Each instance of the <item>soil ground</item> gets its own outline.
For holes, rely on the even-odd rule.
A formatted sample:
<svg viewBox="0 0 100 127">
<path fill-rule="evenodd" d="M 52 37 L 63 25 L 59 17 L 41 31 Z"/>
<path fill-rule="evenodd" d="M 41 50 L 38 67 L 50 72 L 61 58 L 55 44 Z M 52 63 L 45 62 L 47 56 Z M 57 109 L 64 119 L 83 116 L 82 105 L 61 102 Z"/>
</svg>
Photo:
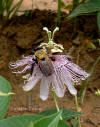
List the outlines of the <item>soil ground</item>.
<svg viewBox="0 0 100 127">
<path fill-rule="evenodd" d="M 51 89 L 50 92 L 49 97 L 46 101 L 42 101 L 39 97 L 40 89 L 38 83 L 32 91 L 27 93 L 22 90 L 22 87 L 24 83 L 22 77 L 22 75 L 19 75 L 13 74 L 11 69 L 9 69 L 9 62 L 13 62 L 22 58 L 22 55 L 28 55 L 32 54 L 32 50 L 36 47 L 42 42 L 47 42 L 47 36 L 45 32 L 43 31 L 43 27 L 47 27 L 51 30 L 54 31 L 53 30 L 57 25 L 56 20 L 57 22 L 57 15 L 56 13 L 52 11 L 42 10 L 43 11 L 38 10 L 34 10 L 31 14 L 27 16 L 23 15 L 18 17 L 18 16 L 15 17 L 5 23 L 0 25 L 1 32 L 0 33 L 0 74 L 3 76 L 11 83 L 13 92 L 16 93 L 13 97 L 12 95 L 11 103 L 6 117 L 14 115 L 19 115 L 27 113 L 34 113 L 55 107 L 53 100 L 52 93 Z M 67 20 L 66 17 L 67 15 L 64 13 L 62 13 L 62 18 L 60 26 L 60 31 L 56 33 L 55 38 L 55 42 L 58 43 L 63 44 L 65 49 L 64 54 L 71 53 L 69 54 L 73 57 L 73 61 L 89 72 L 96 60 L 100 55 L 100 49 L 99 45 L 97 41 L 98 37 L 98 30 L 96 22 L 95 24 L 96 19 L 96 15 L 84 16 L 77 18 L 77 22 L 75 26 L 71 20 Z M 82 125 L 85 127 L 99 127 L 100 125 L 100 97 L 99 97 L 94 94 L 96 89 L 100 89 L 100 61 L 99 61 L 96 66 L 95 70 L 91 78 L 88 83 L 87 89 L 83 103 L 82 104 L 80 99 L 79 98 L 79 103 L 80 109 L 83 113 L 84 114 L 81 118 Z M 67 90 L 64 98 L 57 98 L 60 107 L 62 107 L 70 109 L 75 110 L 75 107 L 74 98 Z M 87 40 L 94 43 L 98 49 L 94 50 L 88 49 L 86 44 Z M 32 97 L 31 104 L 31 108 L 26 111 L 20 108 L 27 108 L 27 98 L 30 99 L 30 95 Z M 81 86 L 78 86 L 77 89 L 80 90 Z"/>
</svg>

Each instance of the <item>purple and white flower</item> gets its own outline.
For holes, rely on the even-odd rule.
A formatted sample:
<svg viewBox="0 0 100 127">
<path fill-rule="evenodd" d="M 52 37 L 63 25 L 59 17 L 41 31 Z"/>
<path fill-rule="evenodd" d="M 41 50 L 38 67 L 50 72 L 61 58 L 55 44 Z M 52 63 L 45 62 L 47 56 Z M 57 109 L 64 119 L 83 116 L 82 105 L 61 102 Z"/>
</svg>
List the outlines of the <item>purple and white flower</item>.
<svg viewBox="0 0 100 127">
<path fill-rule="evenodd" d="M 52 86 L 55 90 L 57 96 L 59 97 L 63 97 L 67 87 L 68 89 L 72 95 L 76 95 L 77 94 L 77 90 L 74 87 L 72 83 L 74 82 L 74 83 L 78 84 L 81 80 L 85 80 L 89 75 L 89 74 L 85 72 L 82 68 L 75 64 L 71 61 L 69 59 L 70 56 L 64 55 L 53 55 L 53 56 L 55 59 L 55 61 L 51 61 L 53 66 L 54 71 L 53 71 L 51 75 L 47 76 L 44 75 L 41 70 L 38 64 L 33 60 L 34 56 L 35 55 L 31 55 L 26 57 L 25 57 L 21 60 L 19 60 L 14 63 L 10 63 L 10 66 L 12 69 L 17 68 L 22 66 L 26 66 L 25 67 L 22 71 L 12 72 L 14 73 L 21 74 L 19 73 L 24 73 L 28 70 L 31 70 L 32 65 L 34 62 L 34 67 L 32 75 L 30 73 L 27 80 L 25 80 L 25 85 L 23 86 L 23 90 L 28 91 L 32 89 L 39 81 L 40 83 L 40 97 L 42 100 L 46 100 L 48 98 L 50 85 L 52 84 Z"/>
</svg>

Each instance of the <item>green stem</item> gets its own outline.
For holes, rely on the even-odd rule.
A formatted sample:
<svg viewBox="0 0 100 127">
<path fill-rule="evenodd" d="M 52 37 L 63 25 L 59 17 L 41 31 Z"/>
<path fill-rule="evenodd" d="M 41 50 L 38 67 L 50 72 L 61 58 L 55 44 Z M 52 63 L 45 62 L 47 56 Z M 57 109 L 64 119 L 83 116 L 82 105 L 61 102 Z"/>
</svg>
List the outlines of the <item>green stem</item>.
<svg viewBox="0 0 100 127">
<path fill-rule="evenodd" d="M 32 1 L 32 11 L 33 9 L 33 0 Z"/>
<path fill-rule="evenodd" d="M 75 97 L 75 101 L 76 107 L 77 113 L 79 109 L 78 103 L 78 99 L 76 94 Z M 78 118 L 79 127 L 81 127 L 80 116 L 76 117 Z"/>
<path fill-rule="evenodd" d="M 54 100 L 56 107 L 57 111 L 59 112 L 60 111 L 58 105 L 56 98 L 55 90 L 53 90 L 53 94 Z"/>
<path fill-rule="evenodd" d="M 57 13 L 57 17 L 58 27 L 60 25 L 61 19 L 61 0 L 58 0 L 58 8 Z"/>
<path fill-rule="evenodd" d="M 98 64 L 99 61 L 100 63 L 100 55 L 96 60 L 91 69 L 89 73 L 90 73 L 90 76 L 86 79 L 88 80 L 86 80 L 82 83 L 82 87 L 80 91 L 80 94 L 82 102 L 82 104 L 85 96 L 85 93 L 88 85 L 88 83 L 93 75 L 95 69 L 97 64 Z"/>
<path fill-rule="evenodd" d="M 78 6 L 79 2 L 79 0 L 73 0 L 73 10 Z"/>
<path fill-rule="evenodd" d="M 58 106 L 58 104 L 56 98 L 56 94 L 54 88 L 53 90 L 53 94 L 54 100 L 56 107 L 58 113 L 60 110 Z M 60 119 L 62 120 L 63 119 L 61 115 Z"/>
</svg>

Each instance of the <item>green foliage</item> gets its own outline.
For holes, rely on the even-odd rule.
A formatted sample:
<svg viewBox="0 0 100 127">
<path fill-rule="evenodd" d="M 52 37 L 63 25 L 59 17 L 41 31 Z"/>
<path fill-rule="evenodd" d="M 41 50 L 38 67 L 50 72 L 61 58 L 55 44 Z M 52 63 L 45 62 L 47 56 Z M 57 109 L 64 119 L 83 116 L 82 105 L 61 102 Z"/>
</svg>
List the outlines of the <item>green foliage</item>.
<svg viewBox="0 0 100 127">
<path fill-rule="evenodd" d="M 77 119 L 72 119 L 71 122 L 73 126 L 74 127 L 79 127 L 79 124 Z"/>
<path fill-rule="evenodd" d="M 97 22 L 99 30 L 100 32 L 100 10 L 97 15 Z"/>
<path fill-rule="evenodd" d="M 0 119 L 3 119 L 5 115 L 7 110 L 10 103 L 10 98 L 12 97 L 8 96 L 0 96 Z M 6 94 L 10 92 L 11 92 L 11 88 L 10 84 L 6 79 L 1 76 L 0 77 L 0 92 L 4 94 L 5 93 Z"/>
<path fill-rule="evenodd" d="M 95 95 L 100 96 L 100 92 L 99 88 L 96 92 L 95 90 Z"/>
<path fill-rule="evenodd" d="M 58 112 L 52 115 L 43 117 L 43 118 L 33 123 L 33 127 L 57 127 L 59 121 L 61 116 L 62 111 L 61 111 L 59 112 Z"/>
<path fill-rule="evenodd" d="M 83 114 L 81 113 L 76 111 L 64 109 L 62 109 L 62 118 L 68 120 L 74 117 L 81 116 Z M 39 113 L 40 115 L 47 116 L 51 115 L 57 112 L 57 110 L 55 109 L 50 109 Z"/>
<path fill-rule="evenodd" d="M 44 127 L 42 126 L 49 127 L 71 127 L 63 120 L 61 120 L 61 116 L 63 116 L 63 118 L 67 119 L 71 119 L 73 117 L 81 115 L 82 114 L 74 111 L 71 111 L 70 109 L 70 111 L 66 109 L 64 109 L 59 112 L 58 113 L 56 109 L 51 109 L 40 113 L 36 115 L 28 115 L 18 116 L 10 117 L 6 119 L 0 121 L 0 127 L 25 127 L 23 126 L 28 127 Z"/>
<path fill-rule="evenodd" d="M 82 115 L 82 113 L 70 110 L 65 109 L 61 109 L 59 112 L 55 109 L 51 109 L 38 113 L 40 114 L 34 115 L 36 114 L 30 115 L 26 115 L 10 117 L 5 119 L 3 119 L 8 108 L 10 102 L 10 98 L 11 96 L 9 95 L 14 94 L 11 91 L 11 87 L 8 81 L 1 76 L 0 77 L 0 90 L 1 94 L 0 99 L 0 127 L 70 127 L 65 120 L 69 120 L 73 118 L 74 117 L 76 117 Z"/>
<path fill-rule="evenodd" d="M 58 126 L 56 127 L 71 127 L 63 120 L 59 120 Z"/>
<path fill-rule="evenodd" d="M 33 127 L 33 122 L 31 121 L 28 127 Z"/>
<path fill-rule="evenodd" d="M 10 18 L 15 15 L 21 5 L 23 0 L 18 1 L 17 4 L 12 7 L 13 1 L 15 0 L 0 0 L 0 16 L 1 20 L 7 19 Z"/>
<path fill-rule="evenodd" d="M 61 0 L 58 0 L 58 8 L 57 13 L 57 17 L 58 27 L 60 25 L 61 19 Z"/>
<path fill-rule="evenodd" d="M 64 10 L 71 11 L 73 8 L 73 4 L 72 3 L 67 5 L 62 1 L 61 2 L 61 8 L 66 9 Z"/>
<path fill-rule="evenodd" d="M 0 121 L 0 127 L 29 127 L 30 123 L 35 121 L 43 117 L 40 115 L 24 115 L 22 116 L 18 116 L 10 117 L 6 119 Z"/>
<path fill-rule="evenodd" d="M 94 50 L 96 50 L 96 48 L 95 44 L 91 43 L 93 42 L 88 42 L 87 47 L 88 48 Z"/>
<path fill-rule="evenodd" d="M 100 60 L 100 55 L 96 60 L 92 67 L 90 71 L 90 76 L 86 79 L 88 80 L 84 80 L 82 84 L 82 86 L 80 90 L 80 95 L 82 103 L 83 102 L 86 91 L 88 84 L 88 83 L 93 75 L 94 71 L 96 67 L 96 66 Z"/>
<path fill-rule="evenodd" d="M 79 2 L 79 0 L 73 0 L 73 9 L 74 9 L 78 6 Z"/>
<path fill-rule="evenodd" d="M 100 45 L 100 39 L 98 39 L 99 47 Z"/>
<path fill-rule="evenodd" d="M 72 11 L 72 13 L 66 18 L 74 18 L 74 17 L 88 13 L 96 12 L 100 11 L 100 0 L 89 0 L 89 1 L 81 4 Z"/>
<path fill-rule="evenodd" d="M 49 116 L 44 116 L 37 114 L 39 115 L 26 115 L 18 116 L 10 117 L 6 119 L 2 120 L 0 120 L 0 127 L 71 127 L 63 120 L 61 120 L 61 115 L 62 111 L 55 113 Z"/>
<path fill-rule="evenodd" d="M 73 0 L 73 3 L 68 5 L 65 5 L 63 1 L 62 0 L 58 0 L 58 4 L 57 17 L 57 22 L 59 27 L 61 20 L 61 8 L 63 8 L 67 10 L 71 10 L 78 6 L 79 2 L 79 0 Z"/>
</svg>

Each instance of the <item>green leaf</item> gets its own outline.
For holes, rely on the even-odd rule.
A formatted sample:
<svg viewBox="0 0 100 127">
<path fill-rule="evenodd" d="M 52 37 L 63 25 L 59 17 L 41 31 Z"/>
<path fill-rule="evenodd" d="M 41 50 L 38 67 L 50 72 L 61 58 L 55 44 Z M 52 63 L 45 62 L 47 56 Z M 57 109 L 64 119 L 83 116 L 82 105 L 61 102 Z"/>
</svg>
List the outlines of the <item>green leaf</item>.
<svg viewBox="0 0 100 127">
<path fill-rule="evenodd" d="M 0 0 L 0 15 L 4 16 L 3 15 L 4 11 L 4 6 L 2 5 L 4 5 L 2 0 Z"/>
<path fill-rule="evenodd" d="M 10 103 L 11 96 L 0 96 L 0 119 L 3 119 L 5 115 L 7 110 Z M 6 79 L 1 76 L 0 77 L 0 89 L 1 93 L 9 94 L 7 93 L 11 92 L 11 88 L 10 84 Z"/>
<path fill-rule="evenodd" d="M 60 120 L 57 127 L 70 127 L 64 120 Z"/>
<path fill-rule="evenodd" d="M 62 118 L 66 119 L 67 120 L 72 119 L 70 118 L 76 117 L 82 115 L 82 113 L 75 111 L 66 109 L 62 109 Z M 47 116 L 51 115 L 58 112 L 57 111 L 56 109 L 51 109 L 38 113 L 41 115 Z"/>
<path fill-rule="evenodd" d="M 99 89 L 95 91 L 95 95 L 100 96 L 100 90 Z"/>
<path fill-rule="evenodd" d="M 37 121 L 32 124 L 34 124 L 33 127 L 57 127 L 59 121 L 61 116 L 62 111 L 61 111 L 59 112 L 58 112 L 52 115 L 48 116 L 46 116 Z"/>
<path fill-rule="evenodd" d="M 77 7 L 79 3 L 79 0 L 73 0 L 73 9 Z"/>
<path fill-rule="evenodd" d="M 98 57 L 97 58 L 91 68 L 89 72 L 89 77 L 87 79 L 83 81 L 81 86 L 82 86 L 80 90 L 80 95 L 82 103 L 83 103 L 83 101 L 85 96 L 86 90 L 88 86 L 88 83 L 93 75 L 95 69 L 100 60 L 100 56 Z"/>
<path fill-rule="evenodd" d="M 97 22 L 99 30 L 100 32 L 100 12 L 98 12 L 97 17 Z"/>
<path fill-rule="evenodd" d="M 89 48 L 93 50 L 96 50 L 96 46 L 91 42 L 90 41 L 87 45 L 87 48 Z"/>
<path fill-rule="evenodd" d="M 33 122 L 31 121 L 28 127 L 33 127 Z"/>
<path fill-rule="evenodd" d="M 72 11 L 72 13 L 66 18 L 72 18 L 83 14 L 90 13 L 98 11 L 100 11 L 100 0 L 91 0 L 86 3 L 83 3 L 78 6 L 77 8 Z"/>
<path fill-rule="evenodd" d="M 98 39 L 99 47 L 100 45 L 100 39 Z"/>
<path fill-rule="evenodd" d="M 7 0 L 6 4 L 6 8 L 5 9 L 7 10 L 7 14 L 9 12 L 14 0 Z"/>
<path fill-rule="evenodd" d="M 7 13 L 7 17 L 11 18 L 12 17 L 14 16 L 20 7 L 23 1 L 24 0 L 19 0 L 21 1 L 18 1 L 16 5 L 11 8 L 10 9 L 8 15 Z"/>
<path fill-rule="evenodd" d="M 68 120 L 74 117 L 81 116 L 82 114 L 83 113 L 71 110 L 63 109 L 62 117 L 67 120 Z"/>
<path fill-rule="evenodd" d="M 72 122 L 73 127 L 79 127 L 79 123 L 77 119 L 71 119 L 71 124 Z"/>
<path fill-rule="evenodd" d="M 24 115 L 22 116 L 18 116 L 10 117 L 6 119 L 2 120 L 0 120 L 0 127 L 29 127 L 31 120 L 32 122 L 37 120 L 41 118 L 43 116 L 39 115 Z"/>
<path fill-rule="evenodd" d="M 14 0 L 0 0 L 0 15 L 2 15 L 4 19 L 4 15 L 7 20 L 7 18 L 10 18 L 15 15 L 21 5 L 23 1 L 24 0 L 19 0 L 13 7 L 12 5 Z M 6 15 L 3 14 L 5 14 L 6 11 Z"/>
</svg>

